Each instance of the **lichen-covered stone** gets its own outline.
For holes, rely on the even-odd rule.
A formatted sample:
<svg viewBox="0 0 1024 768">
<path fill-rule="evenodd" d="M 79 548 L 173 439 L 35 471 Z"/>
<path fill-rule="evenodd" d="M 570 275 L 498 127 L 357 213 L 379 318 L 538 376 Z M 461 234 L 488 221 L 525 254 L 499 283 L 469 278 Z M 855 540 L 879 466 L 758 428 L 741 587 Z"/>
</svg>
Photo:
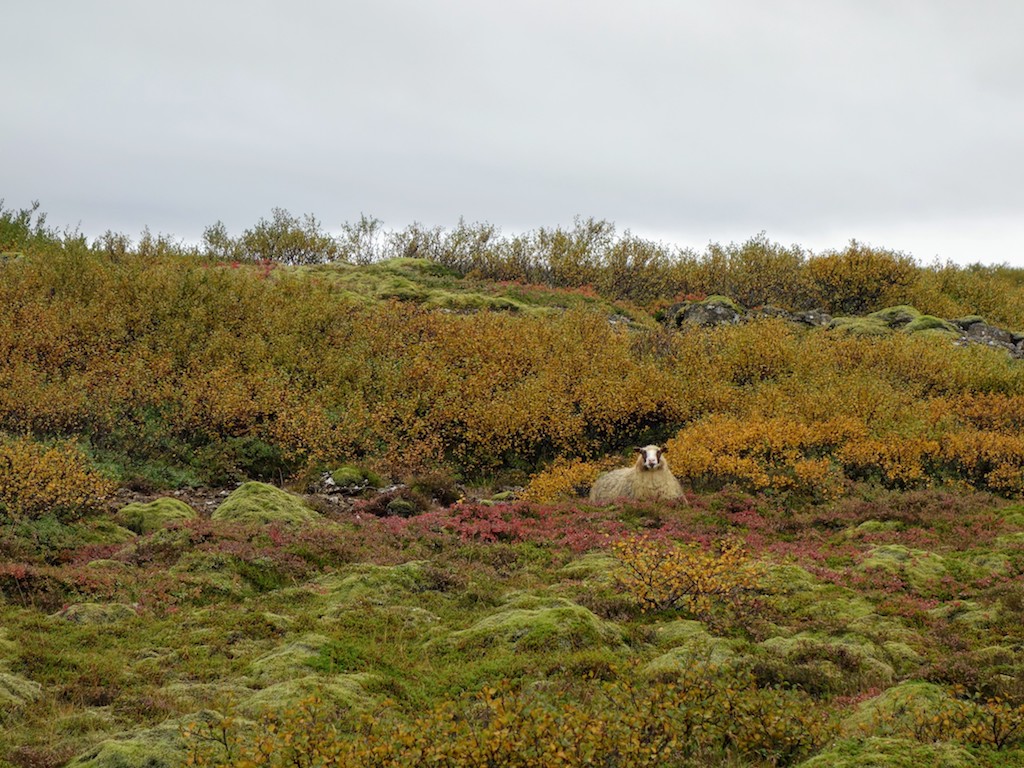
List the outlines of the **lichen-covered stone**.
<svg viewBox="0 0 1024 768">
<path fill-rule="evenodd" d="M 848 739 L 837 741 L 824 751 L 812 758 L 799 764 L 797 768 L 967 768 L 977 762 L 968 750 L 956 744 L 944 743 L 925 744 L 909 739 L 872 737 L 860 739 Z"/>
<path fill-rule="evenodd" d="M 242 485 L 228 496 L 212 515 L 214 520 L 227 520 L 261 524 L 280 523 L 308 523 L 322 519 L 317 513 L 306 505 L 299 497 L 268 484 L 257 482 L 249 482 Z"/>
<path fill-rule="evenodd" d="M 586 608 L 563 598 L 542 599 L 522 597 L 513 601 L 501 610 L 478 621 L 467 629 L 451 633 L 446 640 L 459 649 L 505 644 L 520 650 L 570 650 L 617 645 L 622 642 L 622 633 L 616 625 L 602 620 Z"/>
<path fill-rule="evenodd" d="M 145 504 L 136 502 L 125 506 L 117 513 L 117 519 L 123 526 L 140 535 L 151 533 L 163 527 L 169 523 L 197 518 L 197 512 L 185 502 L 169 497 L 164 497 Z"/>
</svg>

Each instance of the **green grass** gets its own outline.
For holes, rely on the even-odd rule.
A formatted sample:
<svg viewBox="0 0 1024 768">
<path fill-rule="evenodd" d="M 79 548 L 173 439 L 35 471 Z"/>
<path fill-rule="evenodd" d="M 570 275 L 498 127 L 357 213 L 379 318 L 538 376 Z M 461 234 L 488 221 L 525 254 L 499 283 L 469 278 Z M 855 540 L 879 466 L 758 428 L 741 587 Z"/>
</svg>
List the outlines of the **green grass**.
<svg viewBox="0 0 1024 768">
<path fill-rule="evenodd" d="M 31 759 L 54 766 L 92 748 L 113 761 L 115 734 L 131 732 L 138 756 L 168 748 L 166 724 L 231 706 L 247 717 L 319 690 L 324 700 L 355 715 L 385 705 L 409 717 L 501 681 L 584 699 L 594 682 L 627 674 L 664 681 L 704 663 L 753 672 L 762 685 L 800 689 L 852 727 L 867 729 L 824 750 L 816 765 L 891 752 L 912 727 L 870 714 L 908 697 L 921 707 L 933 706 L 917 690 L 957 697 L 958 686 L 973 685 L 981 697 L 999 690 L 1013 698 L 1013 681 L 1024 679 L 1024 666 L 1016 663 L 1024 589 L 1024 530 L 1012 505 L 1000 516 L 983 507 L 952 516 L 938 495 L 934 507 L 897 527 L 869 525 L 855 514 L 830 536 L 845 555 L 825 562 L 805 543 L 817 540 L 816 518 L 837 509 L 810 507 L 761 543 L 766 593 L 750 614 L 721 611 L 699 618 L 672 611 L 645 615 L 615 588 L 616 561 L 600 548 L 579 557 L 542 542 L 485 543 L 447 535 L 420 537 L 386 533 L 381 524 L 307 523 L 290 534 L 318 552 L 300 576 L 289 553 L 307 551 L 282 541 L 265 556 L 249 549 L 268 539 L 263 524 L 191 521 L 118 542 L 95 518 L 71 527 L 44 520 L 0 529 L 5 552 L 30 554 L 11 545 L 15 538 L 49 542 L 51 566 L 29 559 L 64 584 L 66 604 L 134 605 L 103 620 L 98 612 L 65 612 L 28 600 L 16 605 L 17 590 L 39 588 L 28 576 L 0 581 L 0 672 L 37 692 L 7 709 L 0 751 L 13 766 Z M 690 507 L 642 511 L 636 506 L 605 512 L 625 522 L 644 519 L 651 527 L 719 537 L 725 529 L 744 535 L 725 512 L 708 514 L 730 499 L 727 494 Z M 349 563 L 327 555 L 326 547 L 339 536 L 350 538 Z M 927 744 L 911 743 L 908 754 L 932 755 Z M 788 513 L 768 507 L 762 513 L 782 523 Z M 950 744 L 949 755 L 960 755 L 967 746 Z M 977 759 L 1000 764 L 982 749 Z"/>
</svg>

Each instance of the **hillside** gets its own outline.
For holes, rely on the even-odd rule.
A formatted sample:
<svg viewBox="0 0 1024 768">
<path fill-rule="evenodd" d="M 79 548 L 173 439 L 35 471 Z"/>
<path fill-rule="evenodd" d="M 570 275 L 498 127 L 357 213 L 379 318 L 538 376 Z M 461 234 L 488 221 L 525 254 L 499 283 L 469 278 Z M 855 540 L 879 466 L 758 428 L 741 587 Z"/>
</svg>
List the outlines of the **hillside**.
<svg viewBox="0 0 1024 768">
<path fill-rule="evenodd" d="M 372 221 L 336 240 L 281 212 L 235 239 L 213 227 L 201 248 L 110 234 L 95 243 L 50 229 L 35 209 L 6 213 L 0 208 L 0 766 L 253 765 L 802 765 L 1024 765 L 1024 361 L 1024 278 L 1011 268 L 931 266 L 857 244 L 830 254 L 808 254 L 759 239 L 698 254 L 674 252 L 594 222 L 507 239 L 480 225 L 430 232 L 414 226 L 371 248 Z M 630 445 L 665 444 L 686 499 L 593 506 L 583 497 L 600 470 L 625 464 Z"/>
</svg>

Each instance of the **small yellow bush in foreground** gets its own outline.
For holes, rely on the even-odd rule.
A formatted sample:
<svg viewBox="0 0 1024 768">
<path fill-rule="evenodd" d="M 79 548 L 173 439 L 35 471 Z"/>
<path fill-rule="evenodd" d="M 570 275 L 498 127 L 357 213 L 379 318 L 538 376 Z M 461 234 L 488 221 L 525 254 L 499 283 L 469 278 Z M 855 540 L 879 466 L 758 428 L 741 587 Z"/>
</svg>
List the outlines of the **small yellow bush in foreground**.
<svg viewBox="0 0 1024 768">
<path fill-rule="evenodd" d="M 709 614 L 713 600 L 735 605 L 743 600 L 745 593 L 758 587 L 762 576 L 760 567 L 750 559 L 739 541 L 731 540 L 722 541 L 717 552 L 704 550 L 699 547 L 639 537 L 632 537 L 613 545 L 613 552 L 623 566 L 617 576 L 620 587 L 638 603 L 644 611 L 684 608 L 693 615 L 702 616 Z"/>
</svg>

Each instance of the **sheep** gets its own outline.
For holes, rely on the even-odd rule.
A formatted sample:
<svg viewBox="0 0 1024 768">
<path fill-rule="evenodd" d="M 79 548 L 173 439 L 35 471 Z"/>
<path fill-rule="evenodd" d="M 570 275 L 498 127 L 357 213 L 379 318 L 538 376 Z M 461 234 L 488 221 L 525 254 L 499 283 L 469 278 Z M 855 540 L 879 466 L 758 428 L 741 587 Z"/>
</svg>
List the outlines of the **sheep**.
<svg viewBox="0 0 1024 768">
<path fill-rule="evenodd" d="M 682 487 L 671 471 L 664 455 L 666 450 L 656 445 L 649 445 L 635 449 L 639 455 L 633 466 L 610 471 L 599 476 L 592 486 L 589 497 L 590 502 L 605 504 L 619 498 L 665 500 L 683 497 Z"/>
</svg>

